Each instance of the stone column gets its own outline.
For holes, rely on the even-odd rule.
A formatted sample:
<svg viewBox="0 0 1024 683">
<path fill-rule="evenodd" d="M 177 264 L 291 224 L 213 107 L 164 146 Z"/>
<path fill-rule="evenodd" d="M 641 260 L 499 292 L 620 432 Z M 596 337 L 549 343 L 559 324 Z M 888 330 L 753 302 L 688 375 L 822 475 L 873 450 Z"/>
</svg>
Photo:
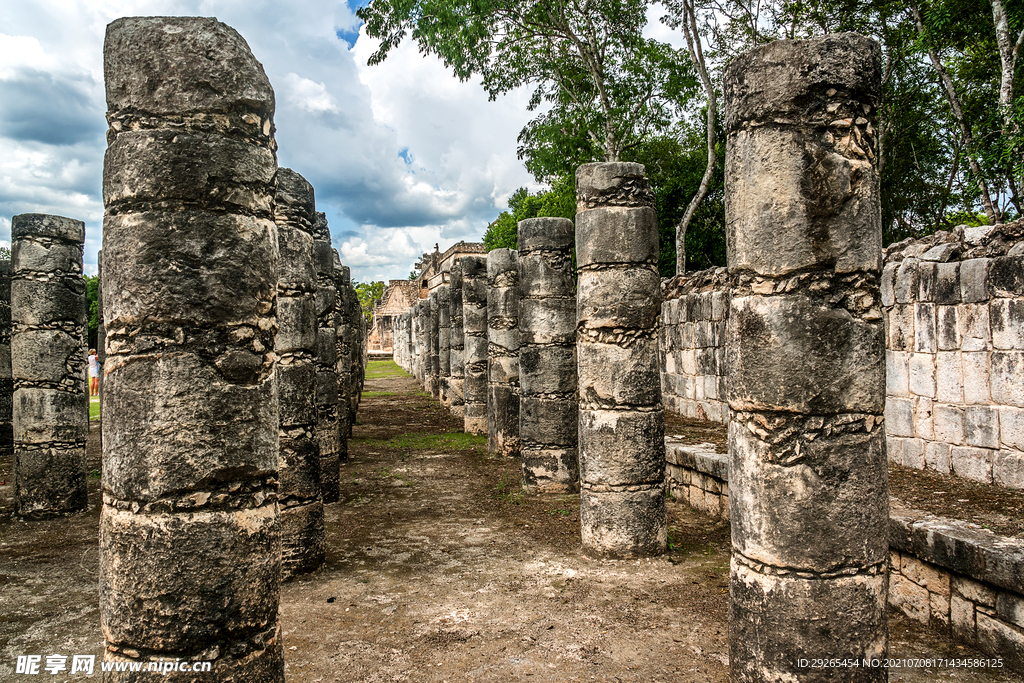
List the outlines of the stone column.
<svg viewBox="0 0 1024 683">
<path fill-rule="evenodd" d="M 439 286 L 437 290 L 438 322 L 439 397 L 444 407 L 450 407 L 450 386 L 451 366 L 450 362 L 451 342 L 451 319 L 450 314 L 451 288 L 449 284 Z"/>
<path fill-rule="evenodd" d="M 100 519 L 100 614 L 108 661 L 211 660 L 210 680 L 282 683 L 285 678 L 278 620 L 282 533 L 278 512 L 278 399 L 274 355 L 278 246 L 273 210 L 276 163 L 273 130 L 274 95 L 268 79 L 240 35 L 215 19 L 190 17 L 121 18 L 108 25 L 104 53 L 109 129 L 104 173 L 103 286 L 107 328 L 102 511 Z M 104 681 L 143 681 L 145 673 L 104 673 Z M 196 679 L 189 673 L 169 673 L 160 680 L 185 683 Z"/>
<path fill-rule="evenodd" d="M 881 59 L 877 43 L 857 34 L 839 34 L 803 41 L 778 41 L 740 55 L 726 69 L 726 221 L 732 294 L 727 336 L 732 557 L 730 585 L 730 667 L 733 681 L 886 681 L 885 667 L 810 669 L 797 665 L 801 659 L 885 659 L 887 648 L 886 608 L 888 533 L 887 469 L 883 418 L 885 350 L 880 302 L 881 238 L 878 177 L 874 160 Z"/>
<path fill-rule="evenodd" d="M 524 487 L 528 490 L 571 492 L 578 490 L 579 474 L 577 447 L 578 420 L 576 354 L 576 302 L 571 253 L 574 240 L 573 222 L 563 218 L 538 218 L 520 221 L 518 225 L 518 254 L 520 294 L 519 325 L 520 436 Z"/>
<path fill-rule="evenodd" d="M 351 351 L 352 327 L 349 314 L 351 306 L 349 300 L 351 296 L 350 269 L 341 265 L 340 258 L 336 251 L 332 250 L 338 305 L 335 321 L 336 337 L 336 368 L 338 383 L 338 404 L 339 464 L 348 463 L 348 438 L 351 427 L 350 423 L 349 398 L 352 383 L 351 376 Z"/>
<path fill-rule="evenodd" d="M 11 261 L 0 259 L 0 457 L 12 457 L 14 452 L 13 431 L 13 378 L 11 364 L 11 282 Z"/>
<path fill-rule="evenodd" d="M 520 457 L 519 429 L 519 366 L 518 362 L 519 334 L 519 281 L 517 252 L 509 249 L 494 249 L 487 254 L 488 399 L 488 452 L 495 457 Z"/>
<path fill-rule="evenodd" d="M 658 356 L 658 323 L 661 301 L 658 262 L 658 231 L 653 199 L 641 164 L 613 162 L 582 165 L 577 172 L 576 250 L 579 273 L 577 295 L 577 349 L 579 384 L 579 449 L 581 488 L 581 527 L 584 552 L 599 557 L 629 557 L 657 555 L 665 550 L 667 532 L 663 485 L 665 467 L 664 426 Z"/>
<path fill-rule="evenodd" d="M 355 424 L 364 380 L 367 357 L 367 322 L 362 310 L 355 287 L 351 283 L 350 269 L 344 266 L 349 283 L 348 301 L 349 305 L 350 336 L 346 343 L 350 351 L 350 374 L 348 436 L 352 436 L 352 429 Z"/>
<path fill-rule="evenodd" d="M 299 174 L 287 168 L 279 168 L 277 175 L 275 213 L 280 253 L 277 290 L 278 331 L 276 337 L 277 373 L 280 419 L 280 483 L 279 498 L 282 529 L 283 579 L 318 568 L 325 558 L 324 510 L 320 484 L 320 452 L 317 438 L 316 367 L 318 328 L 316 305 L 316 275 L 313 258 L 313 227 L 315 208 L 313 187 Z"/>
<path fill-rule="evenodd" d="M 430 293 L 427 302 L 428 332 L 427 341 L 429 370 L 427 378 L 427 391 L 435 398 L 440 398 L 440 375 L 439 338 L 440 334 L 438 293 L 436 289 Z"/>
<path fill-rule="evenodd" d="M 97 252 L 97 271 L 100 285 L 97 290 L 97 304 L 98 322 L 96 347 L 98 367 L 98 379 L 97 386 L 100 409 L 100 424 L 102 427 L 102 412 L 104 384 L 104 374 L 103 370 L 106 359 L 106 330 L 103 311 L 102 279 L 103 275 L 103 254 L 102 249 Z M 99 431 L 99 443 L 102 451 L 102 429 Z"/>
<path fill-rule="evenodd" d="M 339 458 L 340 436 L 338 426 L 337 333 L 335 319 L 337 313 L 337 291 L 334 285 L 334 266 L 331 248 L 329 227 L 324 213 L 317 211 L 314 225 L 313 257 L 317 281 L 315 304 L 318 329 L 316 363 L 316 386 L 315 393 L 317 417 L 316 434 L 320 455 L 320 477 L 322 497 L 325 504 L 339 501 Z"/>
<path fill-rule="evenodd" d="M 16 514 L 38 519 L 80 511 L 87 508 L 85 447 L 88 431 L 87 324 L 86 290 L 82 270 L 84 223 L 73 219 L 40 214 L 25 214 L 12 217 L 12 275 L 10 293 L 11 329 L 10 358 L 14 389 L 12 417 Z"/>
<path fill-rule="evenodd" d="M 488 318 L 487 303 L 487 258 L 483 255 L 470 255 L 462 258 L 463 284 L 464 368 L 464 429 L 468 434 L 487 435 Z"/>
<path fill-rule="evenodd" d="M 421 332 L 420 319 L 422 306 L 421 305 L 421 300 L 417 300 L 412 306 L 410 310 L 410 333 L 412 350 L 410 359 L 411 367 L 410 371 L 414 378 L 422 384 L 421 375 L 421 359 L 420 338 Z"/>
<path fill-rule="evenodd" d="M 464 353 L 463 298 L 463 287 L 461 258 L 455 260 L 450 271 L 450 320 L 451 324 L 450 339 L 449 407 L 453 415 L 460 419 L 464 418 Z"/>
</svg>

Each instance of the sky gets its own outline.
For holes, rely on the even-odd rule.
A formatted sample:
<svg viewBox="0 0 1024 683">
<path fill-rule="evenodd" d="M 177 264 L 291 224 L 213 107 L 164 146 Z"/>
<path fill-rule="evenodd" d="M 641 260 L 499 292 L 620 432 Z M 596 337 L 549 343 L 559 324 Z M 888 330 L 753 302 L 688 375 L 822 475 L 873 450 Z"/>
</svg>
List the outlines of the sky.
<svg viewBox="0 0 1024 683">
<path fill-rule="evenodd" d="M 314 185 L 317 208 L 327 214 L 333 244 L 356 281 L 406 279 L 423 253 L 461 241 L 481 241 L 487 226 L 507 205 L 508 198 L 518 187 L 540 190 L 516 155 L 518 131 L 538 112 L 527 112 L 529 91 L 521 88 L 491 102 L 477 81 L 461 83 L 436 58 L 420 55 L 414 43 L 406 41 L 381 65 L 366 65 L 378 42 L 367 37 L 354 11 L 358 4 L 326 0 L 23 0 L 6 3 L 0 28 L 0 245 L 10 246 L 10 217 L 23 213 L 50 213 L 78 219 L 86 223 L 85 273 L 95 276 L 103 216 L 101 186 L 106 127 L 102 51 L 105 24 L 121 16 L 168 15 L 213 16 L 240 32 L 266 70 L 276 95 L 275 123 L 279 165 L 297 171 Z M 679 36 L 658 24 L 653 13 L 647 34 L 679 45 Z"/>
</svg>

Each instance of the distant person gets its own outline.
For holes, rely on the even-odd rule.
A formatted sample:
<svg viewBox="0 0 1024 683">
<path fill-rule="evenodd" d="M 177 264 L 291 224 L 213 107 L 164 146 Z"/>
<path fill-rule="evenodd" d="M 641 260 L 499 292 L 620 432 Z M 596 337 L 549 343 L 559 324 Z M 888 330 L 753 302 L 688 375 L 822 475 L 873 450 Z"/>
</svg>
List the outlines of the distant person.
<svg viewBox="0 0 1024 683">
<path fill-rule="evenodd" d="M 90 390 L 90 396 L 98 396 L 98 381 L 99 373 L 98 356 L 95 349 L 90 349 L 88 358 L 89 364 Z"/>
</svg>

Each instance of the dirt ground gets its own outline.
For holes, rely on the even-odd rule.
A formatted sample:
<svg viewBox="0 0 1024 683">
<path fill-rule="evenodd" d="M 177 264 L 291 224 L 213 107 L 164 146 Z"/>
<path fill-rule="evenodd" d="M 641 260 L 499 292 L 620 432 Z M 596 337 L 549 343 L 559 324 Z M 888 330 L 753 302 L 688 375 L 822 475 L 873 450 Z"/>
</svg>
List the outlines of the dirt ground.
<svg viewBox="0 0 1024 683">
<path fill-rule="evenodd" d="M 578 503 L 574 496 L 526 496 L 519 491 L 517 464 L 487 458 L 485 439 L 461 434 L 460 425 L 391 363 L 373 363 L 342 477 L 342 501 L 326 506 L 328 556 L 323 568 L 283 585 L 281 613 L 288 682 L 378 681 L 455 682 L 466 681 L 638 681 L 723 682 L 728 679 L 727 610 L 729 528 L 668 500 L 671 550 L 661 558 L 637 561 L 591 560 L 580 554 Z M 0 464 L 0 681 L 38 680 L 13 674 L 17 654 L 102 654 L 102 637 L 98 628 L 96 531 L 98 515 L 98 477 L 90 478 L 90 511 L 70 518 L 29 523 L 14 519 L 11 461 Z M 983 657 L 894 615 L 890 622 L 890 657 Z M 890 681 L 1018 681 L 1018 675 L 979 669 L 893 669 Z M 90 469 L 99 469 L 98 443 L 90 442 Z M 62 678 L 44 673 L 46 680 L 88 680 L 83 674 Z"/>
</svg>

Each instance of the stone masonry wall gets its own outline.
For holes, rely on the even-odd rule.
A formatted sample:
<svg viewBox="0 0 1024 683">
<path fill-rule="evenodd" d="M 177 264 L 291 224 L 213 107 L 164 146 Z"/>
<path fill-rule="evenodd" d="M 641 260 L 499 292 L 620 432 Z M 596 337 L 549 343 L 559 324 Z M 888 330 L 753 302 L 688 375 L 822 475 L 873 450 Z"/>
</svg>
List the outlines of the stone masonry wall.
<svg viewBox="0 0 1024 683">
<path fill-rule="evenodd" d="M 889 461 L 909 467 L 929 470 L 1013 488 L 1024 488 L 1024 264 L 1024 221 L 991 229 L 961 227 L 951 232 L 941 232 L 918 241 L 893 245 L 889 249 L 881 283 L 887 330 L 887 392 L 886 417 Z"/>
</svg>

